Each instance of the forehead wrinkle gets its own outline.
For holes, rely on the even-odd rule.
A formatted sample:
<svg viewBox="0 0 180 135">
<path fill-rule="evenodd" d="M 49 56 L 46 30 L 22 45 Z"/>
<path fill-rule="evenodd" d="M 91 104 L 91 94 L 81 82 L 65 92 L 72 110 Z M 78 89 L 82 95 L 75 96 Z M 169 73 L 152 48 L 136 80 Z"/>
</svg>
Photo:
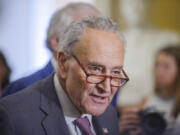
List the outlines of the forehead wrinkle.
<svg viewBox="0 0 180 135">
<path fill-rule="evenodd" d="M 78 42 L 82 45 L 86 45 L 83 43 L 81 42 L 83 42 L 91 44 L 94 44 L 91 42 L 95 41 L 96 38 L 96 42 L 101 41 L 102 41 L 102 35 L 108 36 L 108 38 L 114 38 L 113 43 L 117 42 L 115 43 L 120 42 L 122 45 L 122 42 L 119 36 L 115 33 L 108 31 L 102 30 L 91 28 L 86 28 L 83 32 Z M 93 36 L 96 35 L 98 36 Z M 90 47 L 92 46 L 87 46 Z M 106 40 L 105 38 L 104 40 Z"/>
<path fill-rule="evenodd" d="M 90 44 L 90 38 L 89 40 L 88 36 L 86 36 L 89 32 L 88 33 L 87 29 L 85 29 L 82 34 L 79 40 L 75 45 L 73 51 L 74 49 L 74 53 L 78 54 L 76 55 L 83 57 L 81 58 L 85 58 L 85 56 L 90 52 L 88 52 L 91 47 L 90 46 L 86 46 L 86 44 Z"/>
<path fill-rule="evenodd" d="M 105 67 L 105 65 L 94 61 L 89 61 L 91 62 L 88 62 L 87 66 L 90 65 L 94 65 L 102 67 Z M 123 67 L 123 65 L 119 65 L 121 66 L 115 66 L 111 68 L 113 69 L 122 69 Z"/>
</svg>

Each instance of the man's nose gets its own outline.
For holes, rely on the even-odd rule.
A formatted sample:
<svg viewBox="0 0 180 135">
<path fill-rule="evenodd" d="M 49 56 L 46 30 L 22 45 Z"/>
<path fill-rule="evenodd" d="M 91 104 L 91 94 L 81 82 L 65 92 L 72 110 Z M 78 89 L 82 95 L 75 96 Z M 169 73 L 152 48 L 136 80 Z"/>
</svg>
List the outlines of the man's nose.
<svg viewBox="0 0 180 135">
<path fill-rule="evenodd" d="M 111 79 L 108 77 L 106 77 L 104 81 L 98 84 L 98 88 L 99 86 L 103 91 L 107 92 L 110 92 L 111 90 Z"/>
</svg>

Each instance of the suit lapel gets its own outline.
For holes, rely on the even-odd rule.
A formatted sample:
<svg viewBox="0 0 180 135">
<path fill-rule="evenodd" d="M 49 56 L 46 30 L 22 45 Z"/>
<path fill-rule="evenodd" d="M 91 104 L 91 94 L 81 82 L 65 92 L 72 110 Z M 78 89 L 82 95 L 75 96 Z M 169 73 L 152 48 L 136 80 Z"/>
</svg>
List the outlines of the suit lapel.
<svg viewBox="0 0 180 135">
<path fill-rule="evenodd" d="M 96 117 L 92 117 L 93 127 L 94 125 L 95 130 L 97 135 L 104 135 L 102 128 L 97 118 Z"/>
<path fill-rule="evenodd" d="M 59 134 L 66 135 L 70 135 L 70 133 L 63 114 L 58 98 L 56 94 L 53 79 L 53 74 L 42 82 L 43 87 L 42 85 L 40 88 L 40 109 L 44 115 L 44 117 L 41 122 L 42 124 L 42 126 L 45 131 L 46 135 L 61 135 Z M 106 127 L 104 127 L 106 121 L 104 120 L 106 119 L 105 116 L 94 117 L 93 115 L 92 119 L 93 125 L 95 129 L 96 135 L 109 135 L 112 133 L 108 132 L 111 130 Z"/>
<path fill-rule="evenodd" d="M 40 100 L 41 104 L 40 105 L 40 109 L 45 115 L 44 119 L 42 121 L 42 126 L 45 131 L 47 135 L 59 135 L 61 134 L 66 135 L 70 135 L 68 127 L 66 124 L 64 116 L 60 105 L 56 94 L 55 89 L 53 82 L 53 75 L 46 80 L 48 81 L 42 84 L 45 84 L 43 89 L 41 91 L 41 95 Z"/>
<path fill-rule="evenodd" d="M 107 127 L 103 127 L 103 123 L 102 125 L 103 121 L 102 121 L 97 117 L 92 117 L 93 124 L 96 132 L 96 135 L 110 135 L 109 130 Z"/>
</svg>

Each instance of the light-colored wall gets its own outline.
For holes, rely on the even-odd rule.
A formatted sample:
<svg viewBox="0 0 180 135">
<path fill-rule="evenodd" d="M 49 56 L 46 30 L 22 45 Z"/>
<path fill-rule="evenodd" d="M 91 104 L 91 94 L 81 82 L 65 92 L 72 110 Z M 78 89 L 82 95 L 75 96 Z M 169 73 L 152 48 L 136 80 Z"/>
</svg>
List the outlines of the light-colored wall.
<svg viewBox="0 0 180 135">
<path fill-rule="evenodd" d="M 111 16 L 111 10 L 110 8 L 111 4 L 110 6 L 111 2 L 110 0 L 95 0 L 95 4 L 98 9 L 105 15 L 107 16 Z"/>
<path fill-rule="evenodd" d="M 29 10 L 30 9 L 32 5 L 30 1 L 18 0 L 10 1 L 12 0 L 4 0 L 3 3 L 3 7 L 1 16 L 0 35 L 0 48 L 4 53 L 8 59 L 9 63 L 11 67 L 14 72 L 12 74 L 12 78 L 15 78 L 16 75 L 19 76 L 24 72 L 30 70 L 32 65 L 31 60 L 30 54 L 33 53 L 31 49 L 31 40 L 32 36 L 30 32 L 32 30 L 27 28 L 32 26 L 30 24 L 32 17 Z"/>
</svg>

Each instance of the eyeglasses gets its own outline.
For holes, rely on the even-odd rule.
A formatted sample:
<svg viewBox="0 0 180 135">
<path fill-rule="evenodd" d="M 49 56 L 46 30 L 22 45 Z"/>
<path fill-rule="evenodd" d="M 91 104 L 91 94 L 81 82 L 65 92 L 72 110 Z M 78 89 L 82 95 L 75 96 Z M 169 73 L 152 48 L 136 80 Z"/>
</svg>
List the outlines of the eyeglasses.
<svg viewBox="0 0 180 135">
<path fill-rule="evenodd" d="M 127 75 L 123 69 L 120 71 L 122 71 L 121 74 L 122 77 L 115 77 L 108 75 L 100 75 L 88 73 L 87 72 L 84 67 L 80 62 L 76 56 L 74 55 L 71 56 L 77 61 L 77 62 L 86 75 L 86 81 L 89 83 L 94 84 L 98 84 L 103 82 L 103 80 L 104 82 L 106 78 L 110 78 L 111 81 L 110 82 L 112 87 L 121 87 L 125 84 L 126 84 L 129 79 Z"/>
</svg>

